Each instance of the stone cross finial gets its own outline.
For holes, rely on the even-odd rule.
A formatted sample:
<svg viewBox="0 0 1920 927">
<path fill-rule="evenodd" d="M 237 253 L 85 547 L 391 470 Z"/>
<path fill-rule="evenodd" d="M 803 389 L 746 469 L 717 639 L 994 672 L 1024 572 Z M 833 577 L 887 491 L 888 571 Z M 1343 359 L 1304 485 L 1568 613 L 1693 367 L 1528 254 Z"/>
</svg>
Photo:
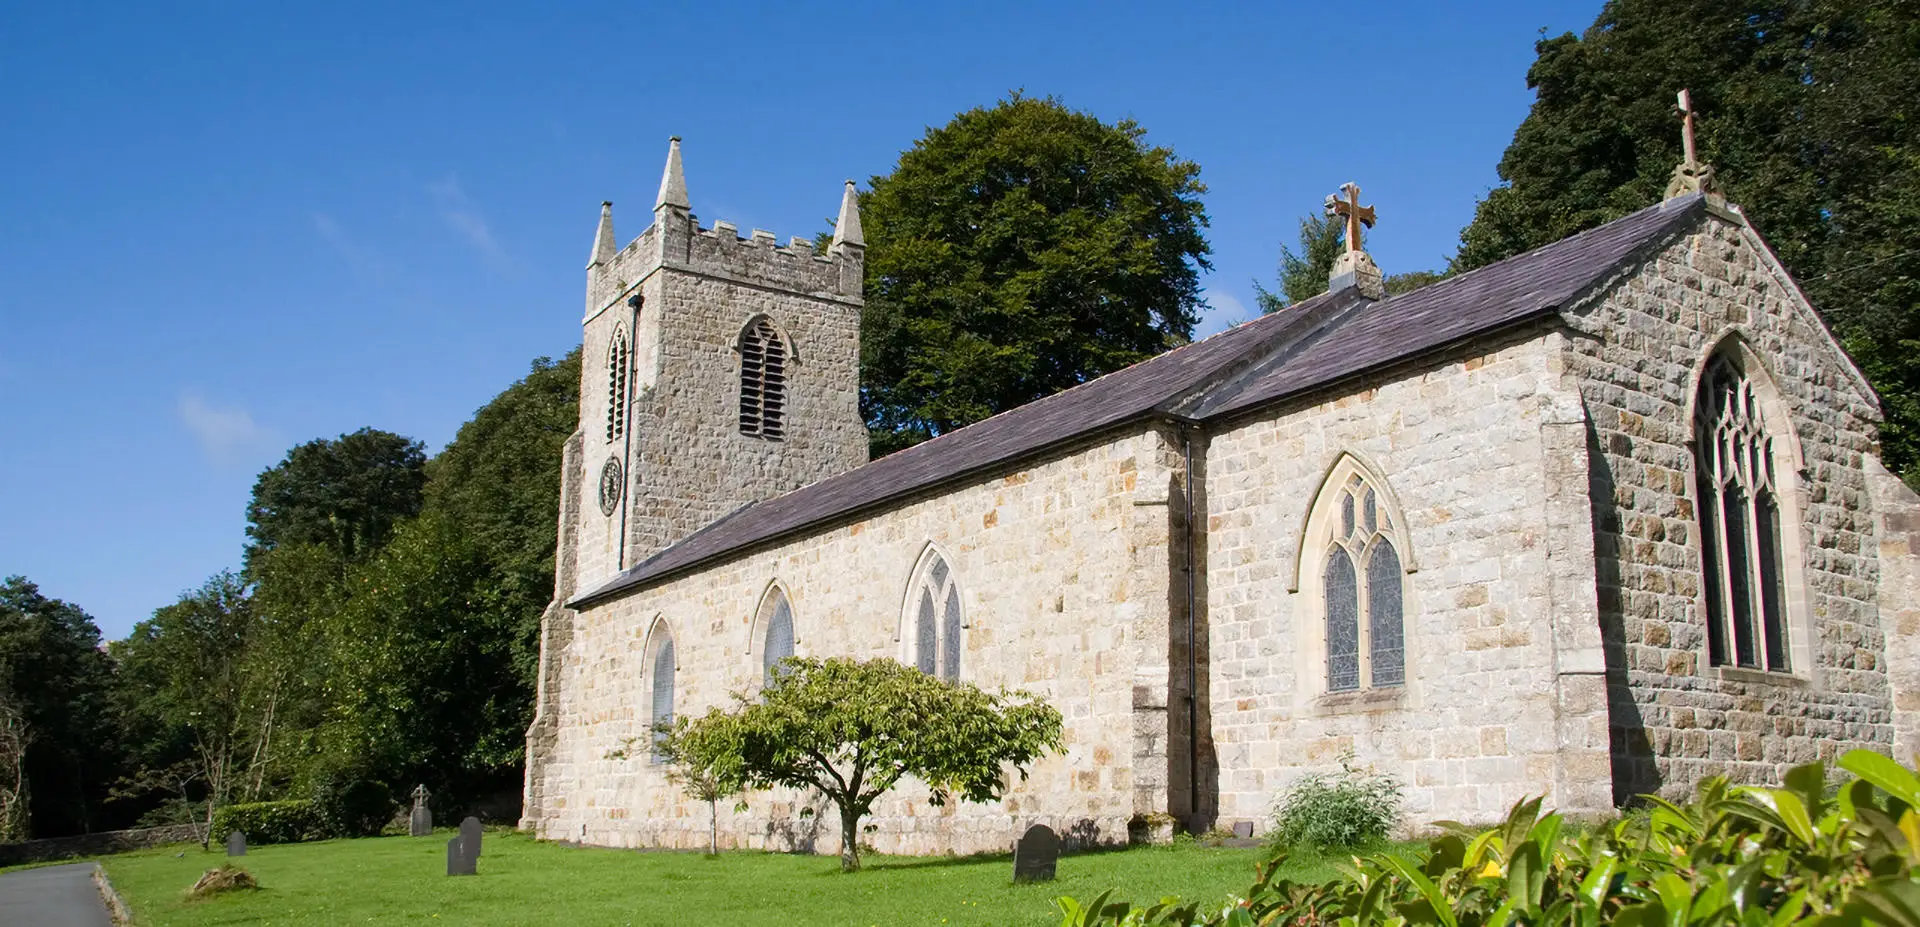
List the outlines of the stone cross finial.
<svg viewBox="0 0 1920 927">
<path fill-rule="evenodd" d="M 1692 108 L 1688 90 L 1682 89 L 1678 92 L 1676 109 L 1682 118 L 1683 161 L 1675 170 L 1665 193 L 1668 199 L 1696 192 L 1707 193 L 1714 192 L 1714 171 L 1711 166 L 1699 162 L 1696 154 L 1694 112 Z"/>
<path fill-rule="evenodd" d="M 1376 214 L 1373 207 L 1359 205 L 1360 187 L 1351 182 L 1341 185 L 1340 191 L 1348 197 L 1342 201 L 1338 195 L 1328 195 L 1325 204 L 1328 216 L 1344 217 L 1346 221 L 1346 249 L 1349 253 L 1362 251 L 1361 230 L 1362 226 L 1370 228 L 1375 224 Z"/>
</svg>

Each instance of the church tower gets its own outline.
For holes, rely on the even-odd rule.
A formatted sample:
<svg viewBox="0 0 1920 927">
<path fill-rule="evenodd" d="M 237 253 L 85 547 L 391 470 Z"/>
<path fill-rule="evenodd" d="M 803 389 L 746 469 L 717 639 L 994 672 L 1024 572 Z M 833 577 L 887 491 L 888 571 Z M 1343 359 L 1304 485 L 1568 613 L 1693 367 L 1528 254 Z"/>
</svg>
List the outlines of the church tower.
<svg viewBox="0 0 1920 927">
<path fill-rule="evenodd" d="M 561 518 L 559 597 L 563 604 L 743 505 L 772 497 L 863 464 L 867 458 L 867 432 L 858 411 L 858 364 L 864 246 L 852 181 L 846 183 L 833 243 L 824 256 L 803 236 L 778 245 L 772 233 L 756 229 L 744 239 L 724 220 L 702 229 L 691 209 L 677 137 L 670 147 L 650 226 L 623 249 L 616 246 L 611 204 L 604 204 L 587 269 L 579 432 L 569 447 Z"/>
</svg>

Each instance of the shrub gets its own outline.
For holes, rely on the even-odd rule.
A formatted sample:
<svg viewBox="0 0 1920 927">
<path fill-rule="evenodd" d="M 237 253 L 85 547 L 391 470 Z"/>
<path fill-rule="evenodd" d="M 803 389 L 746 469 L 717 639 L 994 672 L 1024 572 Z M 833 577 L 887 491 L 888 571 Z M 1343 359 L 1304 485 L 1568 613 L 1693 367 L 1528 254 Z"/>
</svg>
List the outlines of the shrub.
<svg viewBox="0 0 1920 927">
<path fill-rule="evenodd" d="M 1285 793 L 1276 812 L 1272 844 L 1282 849 L 1345 850 L 1373 846 L 1383 842 L 1399 818 L 1401 800 L 1400 787 L 1391 777 L 1355 768 L 1350 754 L 1341 758 L 1341 772 L 1309 775 L 1295 782 Z"/>
<path fill-rule="evenodd" d="M 1502 825 L 1478 832 L 1452 825 L 1430 843 L 1423 863 L 1384 853 L 1355 859 L 1348 873 L 1317 886 L 1276 878 L 1284 852 L 1263 865 L 1246 897 L 1204 910 L 1169 899 L 1139 910 L 1102 894 L 1090 906 L 1062 897 L 1063 926 L 1201 927 L 1273 924 L 1570 925 L 1663 925 L 1705 927 L 1807 923 L 1845 927 L 1874 923 L 1920 925 L 1920 776 L 1879 754 L 1857 749 L 1843 756 L 1839 765 L 1858 776 L 1829 796 L 1824 765 L 1816 763 L 1789 770 L 1783 788 L 1732 787 L 1723 779 L 1708 779 L 1687 806 L 1648 796 L 1649 812 L 1591 828 L 1572 827 L 1557 814 L 1541 814 L 1539 798 L 1518 802 Z"/>
<path fill-rule="evenodd" d="M 317 808 L 323 832 L 330 837 L 354 837 L 377 836 L 394 815 L 396 805 L 387 786 L 375 780 L 347 775 L 336 775 L 322 778 L 315 784 L 313 801 Z"/>
<path fill-rule="evenodd" d="M 322 837 L 323 828 L 316 804 L 305 799 L 227 805 L 217 809 L 213 815 L 212 840 L 218 842 L 235 829 L 244 834 L 250 844 L 293 843 Z"/>
</svg>

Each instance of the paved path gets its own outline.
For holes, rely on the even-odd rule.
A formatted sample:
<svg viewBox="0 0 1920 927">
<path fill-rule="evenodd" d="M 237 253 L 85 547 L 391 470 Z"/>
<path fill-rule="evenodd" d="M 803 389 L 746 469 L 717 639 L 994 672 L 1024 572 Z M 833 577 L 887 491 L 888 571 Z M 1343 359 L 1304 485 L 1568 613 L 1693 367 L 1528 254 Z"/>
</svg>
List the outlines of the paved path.
<svg viewBox="0 0 1920 927">
<path fill-rule="evenodd" d="M 79 863 L 23 870 L 0 875 L 0 927 L 112 927 L 110 919 L 92 880 L 93 863 Z"/>
</svg>

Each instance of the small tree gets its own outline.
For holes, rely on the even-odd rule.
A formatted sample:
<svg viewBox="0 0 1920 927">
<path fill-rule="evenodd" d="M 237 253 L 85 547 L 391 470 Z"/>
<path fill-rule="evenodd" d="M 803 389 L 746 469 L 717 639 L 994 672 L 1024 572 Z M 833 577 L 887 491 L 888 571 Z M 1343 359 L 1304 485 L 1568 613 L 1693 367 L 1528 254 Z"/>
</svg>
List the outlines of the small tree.
<svg viewBox="0 0 1920 927">
<path fill-rule="evenodd" d="M 719 801 L 741 794 L 746 789 L 745 776 L 741 765 L 740 726 L 729 718 L 695 726 L 682 719 L 676 725 L 661 724 L 655 737 L 630 739 L 613 756 L 624 758 L 641 749 L 661 752 L 669 765 L 668 776 L 687 796 L 708 803 L 710 812 L 709 855 L 718 855 L 717 810 Z"/>
<path fill-rule="evenodd" d="M 715 708 L 699 718 L 680 720 L 668 741 L 676 756 L 724 787 L 767 788 L 777 786 L 814 789 L 834 803 L 840 813 L 843 871 L 858 870 L 860 822 L 875 802 L 909 774 L 929 784 L 936 807 L 954 798 L 978 802 L 995 801 L 1008 787 L 1002 765 L 1011 763 L 1024 781 L 1028 763 L 1061 745 L 1062 719 L 1058 711 L 1027 692 L 989 693 L 967 683 L 943 681 L 889 659 L 868 660 L 791 658 L 757 703 L 743 700 L 731 711 Z"/>
</svg>

